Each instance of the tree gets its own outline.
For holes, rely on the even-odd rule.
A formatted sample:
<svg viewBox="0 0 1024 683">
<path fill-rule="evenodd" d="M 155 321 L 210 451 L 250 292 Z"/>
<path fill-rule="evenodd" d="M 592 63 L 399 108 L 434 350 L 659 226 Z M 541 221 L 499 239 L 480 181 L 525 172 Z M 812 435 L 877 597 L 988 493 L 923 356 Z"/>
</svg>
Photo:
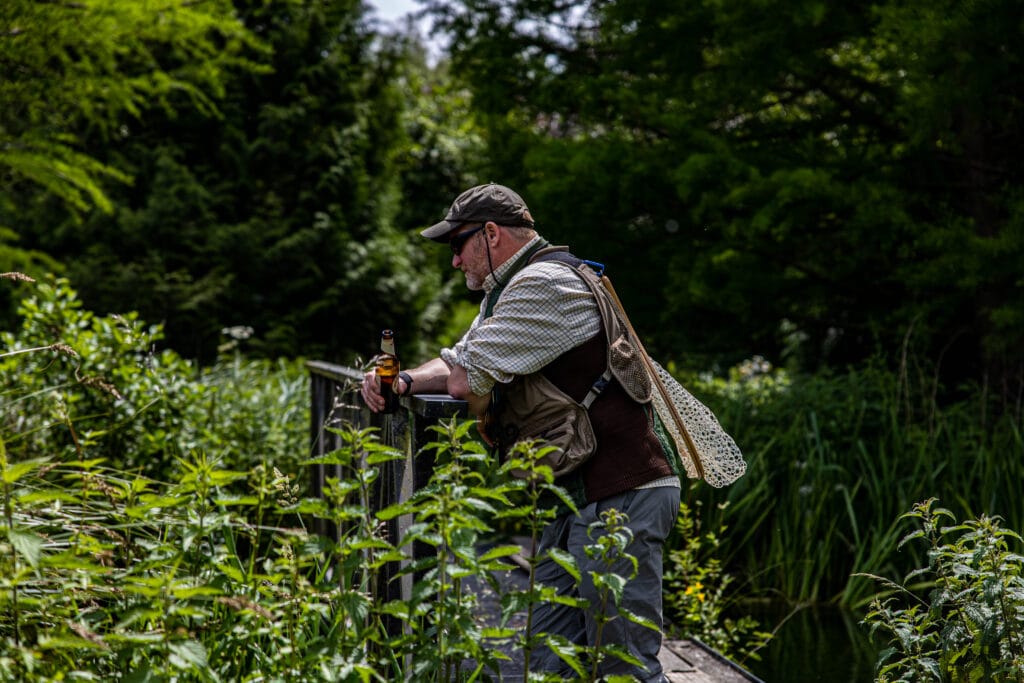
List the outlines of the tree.
<svg viewBox="0 0 1024 683">
<path fill-rule="evenodd" d="M 151 108 L 118 127 L 116 137 L 91 128 L 80 133 L 83 148 L 102 163 L 132 175 L 134 183 L 109 190 L 114 211 L 67 219 L 51 200 L 21 229 L 27 244 L 67 263 L 67 273 L 88 307 L 102 311 L 136 310 L 146 319 L 164 322 L 168 344 L 185 355 L 207 361 L 215 356 L 225 328 L 254 328 L 243 349 L 267 355 L 311 355 L 349 362 L 373 352 L 382 326 L 398 328 L 407 358 L 437 323 L 435 299 L 443 294 L 438 267 L 394 225 L 404 208 L 403 179 L 445 163 L 446 159 L 410 167 L 398 157 L 410 144 L 404 115 L 410 95 L 399 88 L 408 63 L 406 43 L 383 44 L 363 18 L 364 6 L 356 0 L 237 0 L 238 19 L 267 49 L 266 68 L 237 74 L 218 95 L 215 113 L 203 107 Z"/>
<path fill-rule="evenodd" d="M 194 106 L 210 114 L 229 74 L 238 69 L 257 69 L 266 48 L 238 20 L 229 1 L 162 3 L 159 7 L 130 0 L 84 0 L 72 2 L 41 2 L 37 0 L 10 0 L 0 4 L 0 164 L 0 269 L 32 271 L 59 270 L 60 264 L 50 255 L 23 242 L 26 222 L 37 213 L 52 219 L 45 206 L 55 199 L 63 212 L 70 210 L 76 218 L 95 208 L 107 213 L 113 210 L 108 187 L 131 182 L 131 173 L 83 149 L 82 138 L 86 131 L 101 141 L 123 138 L 126 124 L 156 106 L 170 114 Z M 0 307 L 10 312 L 11 302 L 5 292 Z"/>
<path fill-rule="evenodd" d="M 252 58 L 264 53 L 263 45 L 239 22 L 230 1 L 141 3 L 131 0 L 83 0 L 72 2 L 41 2 L 37 0 L 9 0 L 0 7 L 0 99 L 5 103 L 0 113 L 0 168 L 5 172 L 0 197 L 8 204 L 21 182 L 33 183 L 81 212 L 95 206 L 108 212 L 113 208 L 102 186 L 109 178 L 127 182 L 129 174 L 84 152 L 79 146 L 80 131 L 88 127 L 107 137 L 120 135 L 126 115 L 137 116 L 155 104 L 172 113 L 184 103 L 211 113 L 232 68 L 257 68 Z"/>
<path fill-rule="evenodd" d="M 782 4 L 697 2 L 516 0 L 506 3 L 432 1 L 427 9 L 453 38 L 453 72 L 466 75 L 477 110 L 486 113 L 490 160 L 506 182 L 521 187 L 548 235 L 586 246 L 586 257 L 611 260 L 611 275 L 654 350 L 704 367 L 761 352 L 777 358 L 790 351 L 801 367 L 858 360 L 882 348 L 895 355 L 908 334 L 925 355 L 944 359 L 953 379 L 989 372 L 1006 379 L 1021 371 L 1022 295 L 1017 274 L 1024 255 L 1020 226 L 1020 141 L 1021 83 L 1015 2 L 836 4 L 797 0 Z"/>
</svg>

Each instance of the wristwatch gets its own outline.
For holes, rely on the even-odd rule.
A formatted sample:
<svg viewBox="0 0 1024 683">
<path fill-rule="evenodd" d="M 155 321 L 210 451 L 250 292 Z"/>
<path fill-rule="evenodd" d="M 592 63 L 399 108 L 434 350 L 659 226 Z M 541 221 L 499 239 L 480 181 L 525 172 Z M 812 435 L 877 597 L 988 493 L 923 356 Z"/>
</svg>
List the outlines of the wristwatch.
<svg viewBox="0 0 1024 683">
<path fill-rule="evenodd" d="M 413 380 L 407 371 L 401 371 L 398 376 L 406 385 L 406 389 L 399 395 L 408 395 L 411 391 Z"/>
</svg>

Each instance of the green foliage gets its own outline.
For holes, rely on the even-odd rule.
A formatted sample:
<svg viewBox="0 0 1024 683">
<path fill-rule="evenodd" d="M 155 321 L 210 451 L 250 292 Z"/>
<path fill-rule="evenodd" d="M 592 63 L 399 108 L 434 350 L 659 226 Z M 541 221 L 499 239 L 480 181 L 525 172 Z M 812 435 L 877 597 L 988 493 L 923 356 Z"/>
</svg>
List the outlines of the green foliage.
<svg viewBox="0 0 1024 683">
<path fill-rule="evenodd" d="M 450 135 L 441 125 L 468 119 L 462 99 L 414 59 L 415 48 L 406 41 L 383 42 L 363 19 L 364 6 L 355 0 L 227 2 L 237 35 L 221 35 L 209 25 L 204 36 L 218 45 L 211 55 L 189 55 L 147 42 L 152 32 L 140 32 L 140 45 L 152 51 L 153 68 L 174 64 L 210 87 L 185 90 L 167 100 L 155 92 L 136 95 L 133 109 L 107 107 L 98 99 L 70 92 L 67 103 L 111 118 L 101 126 L 83 115 L 68 115 L 62 130 L 74 137 L 77 153 L 134 182 L 101 188 L 107 212 L 68 212 L 51 187 L 38 191 L 16 183 L 0 189 L 0 224 L 12 226 L 12 240 L 3 232 L 0 258 L 33 275 L 62 267 L 91 310 L 136 310 L 147 320 L 162 321 L 165 345 L 204 364 L 214 363 L 221 329 L 241 325 L 255 329 L 246 351 L 266 357 L 312 356 L 341 361 L 367 354 L 384 323 L 398 331 L 408 360 L 426 355 L 426 340 L 441 324 L 441 305 L 453 287 L 442 284 L 440 255 L 407 238 L 406 229 L 421 226 L 443 211 L 439 189 L 461 186 L 461 162 L 453 157 L 474 147 L 471 124 Z M 181 12 L 213 16 L 226 5 L 218 0 Z M 125 27 L 152 16 L 136 2 Z M 97 33 L 93 38 L 106 49 L 117 50 L 108 35 Z M 111 19 L 129 10 L 126 3 L 114 3 Z M 199 38 L 183 27 L 180 37 L 191 45 Z M 28 262 L 32 254 L 47 254 L 49 263 Z M 62 5 L 48 12 L 74 14 Z"/>
<path fill-rule="evenodd" d="M 457 680 L 463 663 L 468 660 L 473 670 L 465 675 L 472 679 L 488 668 L 496 668 L 497 650 L 494 645 L 511 637 L 509 629 L 486 632 L 477 625 L 474 613 L 478 598 L 468 590 L 468 578 L 492 582 L 489 572 L 506 568 L 502 552 L 490 552 L 481 556 L 477 551 L 483 534 L 493 531 L 486 518 L 510 504 L 507 486 L 495 483 L 487 465 L 489 459 L 483 446 L 467 437 L 473 423 L 469 420 L 458 425 L 454 420 L 432 429 L 441 437 L 423 448 L 436 452 L 437 464 L 428 486 L 413 493 L 410 499 L 382 511 L 384 520 L 402 514 L 411 515 L 412 524 L 402 539 L 403 547 L 419 541 L 433 549 L 433 554 L 411 565 L 402 573 L 423 572 L 413 589 L 413 604 L 401 615 L 418 635 L 431 643 L 433 647 L 409 649 L 408 654 L 414 658 L 412 675 L 443 680 Z"/>
<path fill-rule="evenodd" d="M 21 325 L 17 331 L 0 333 L 0 391 L 7 409 L 0 417 L 0 428 L 13 430 L 6 446 L 15 458 L 52 457 L 82 459 L 86 455 L 103 458 L 109 467 L 160 479 L 174 471 L 176 462 L 199 448 L 228 468 L 245 468 L 262 461 L 293 472 L 305 454 L 295 448 L 308 438 L 308 382 L 300 362 L 244 360 L 239 355 L 225 355 L 219 365 L 200 371 L 171 351 L 155 351 L 162 334 L 161 326 L 146 326 L 136 313 L 100 317 L 86 310 L 66 279 L 55 279 L 33 286 L 34 292 L 20 304 Z"/>
<path fill-rule="evenodd" d="M 513 448 L 500 469 L 501 475 L 509 479 L 511 487 L 518 490 L 520 505 L 500 512 L 497 519 L 514 519 L 528 532 L 530 549 L 537 549 L 544 526 L 556 518 L 558 507 L 551 502 L 559 502 L 571 511 L 576 509 L 571 499 L 554 484 L 554 475 L 549 465 L 542 464 L 542 458 L 551 451 L 551 447 L 537 448 L 535 443 L 519 442 Z M 536 579 L 536 569 L 540 560 L 549 559 L 556 562 L 575 577 L 580 576 L 572 557 L 552 548 L 545 557 L 531 552 L 527 558 L 529 575 L 525 591 L 509 591 L 501 596 L 502 624 L 506 624 L 515 613 L 525 611 L 525 629 L 515 636 L 515 645 L 523 650 L 525 666 L 524 678 L 529 676 L 531 653 L 539 647 L 546 646 L 557 652 L 580 676 L 584 675 L 584 669 L 574 645 L 539 632 L 534 627 L 535 607 L 542 602 L 549 601 L 582 608 L 582 601 L 576 598 L 558 595 L 555 588 L 538 583 Z M 535 677 L 541 674 L 534 672 Z"/>
<path fill-rule="evenodd" d="M 552 643 L 578 666 L 583 680 L 598 680 L 583 664 L 625 654 L 606 644 L 583 649 L 546 634 L 508 628 L 510 616 L 543 600 L 566 600 L 540 584 L 502 597 L 505 623 L 495 629 L 478 626 L 476 586 L 492 581 L 518 546 L 499 546 L 481 554 L 478 549 L 499 520 L 525 522 L 535 537 L 557 509 L 541 499 L 572 507 L 567 494 L 554 485 L 550 468 L 539 464 L 546 451 L 523 447 L 496 469 L 479 443 L 468 438 L 472 422 L 442 424 L 423 456 L 436 459 L 432 480 L 405 502 L 379 511 L 374 502 L 385 465 L 408 456 L 380 443 L 371 430 L 330 427 L 338 448 L 310 461 L 305 456 L 308 423 L 305 384 L 297 365 L 245 361 L 236 353 L 244 331 L 235 331 L 218 365 L 199 374 L 169 350 L 157 356 L 149 348 L 160 328 L 146 329 L 135 315 L 100 317 L 84 310 L 66 280 L 41 284 L 22 304 L 23 328 L 4 335 L 0 364 L 4 399 L 0 425 L 0 680 L 296 680 L 478 680 L 498 670 L 504 644 Z M 610 515 L 588 551 L 615 563 L 630 540 Z M 321 497 L 306 499 L 294 473 L 311 464 L 328 465 L 343 476 L 328 478 Z M 591 577 L 609 605 L 616 602 L 627 577 L 598 572 Z M 386 582 L 410 580 L 412 591 L 395 599 L 379 600 Z M 433 549 L 413 561 L 408 551 L 416 544 Z M 399 518 L 406 520 L 397 536 L 386 531 Z M 335 531 L 325 536 L 309 530 L 326 526 Z M 4 281 L 26 278 L 5 272 Z"/>
<path fill-rule="evenodd" d="M 901 518 L 913 520 L 917 528 L 902 538 L 900 545 L 919 540 L 928 545 L 928 564 L 909 573 L 901 583 L 875 576 L 885 590 L 874 599 L 864 622 L 875 632 L 885 634 L 890 646 L 879 655 L 877 681 L 1024 681 L 1024 558 L 1021 554 L 1022 536 L 1003 527 L 999 518 L 985 515 L 959 524 L 950 511 L 936 506 L 935 498 L 917 504 Z"/>
<path fill-rule="evenodd" d="M 17 433 L 8 439 L 8 449 L 19 458 L 56 457 L 63 459 L 85 459 L 88 452 L 106 459 L 119 469 L 157 476 L 165 474 L 175 458 L 185 457 L 191 449 L 199 447 L 206 388 L 193 381 L 194 370 L 172 352 L 155 353 L 154 346 L 160 338 L 160 327 L 146 327 L 134 313 L 101 317 L 83 309 L 75 291 L 64 278 L 39 284 L 34 295 L 23 300 L 18 311 L 22 321 L 18 332 L 0 332 L 0 340 L 6 350 L 0 361 L 0 388 L 9 407 L 3 416 L 3 426 Z M 18 352 L 42 348 L 47 351 L 23 356 Z"/>
<path fill-rule="evenodd" d="M 703 503 L 704 524 L 708 529 L 729 528 L 719 539 L 723 566 L 743 578 L 744 593 L 799 604 L 826 602 L 859 606 L 870 596 L 870 582 L 852 573 L 900 573 L 922 559 L 911 546 L 893 554 L 901 534 L 895 519 L 917 500 L 940 495 L 963 516 L 1002 513 L 1012 527 L 1024 525 L 1024 508 L 1016 484 L 1024 475 L 1024 444 L 1021 414 L 992 409 L 994 397 L 981 388 L 964 387 L 961 401 L 940 404 L 935 370 L 908 357 L 903 375 L 892 374 L 879 363 L 811 376 L 781 371 L 760 360 L 736 367 L 729 378 L 689 377 L 683 383 L 709 405 L 743 451 L 749 465 L 746 475 L 724 490 L 697 487 L 692 495 Z"/>
<path fill-rule="evenodd" d="M 675 539 L 678 545 L 669 551 L 664 579 L 666 620 L 672 623 L 682 636 L 696 638 L 722 654 L 742 664 L 749 659 L 759 659 L 758 651 L 768 643 L 772 634 L 758 630 L 759 623 L 747 614 L 735 620 L 727 614 L 735 610 L 739 595 L 736 588 L 731 587 L 735 578 L 724 571 L 720 557 L 721 538 L 725 537 L 726 528 L 703 531 L 699 514 L 692 511 L 686 503 L 682 503 L 676 525 Z"/>
<path fill-rule="evenodd" d="M 594 643 L 583 650 L 585 661 L 589 663 L 589 680 L 596 681 L 602 680 L 600 670 L 602 663 L 613 657 L 635 666 L 643 666 L 628 650 L 618 645 L 605 643 L 603 639 L 604 630 L 610 622 L 616 619 L 626 619 L 657 631 L 660 627 L 625 609 L 621 604 L 626 584 L 638 576 L 637 558 L 626 551 L 635 538 L 627 525 L 629 517 L 615 509 L 601 511 L 600 518 L 588 527 L 587 534 L 592 542 L 583 549 L 590 560 L 599 560 L 604 566 L 603 571 L 590 571 L 588 580 L 593 582 L 597 598 L 597 604 L 586 604 L 583 608 L 591 611 L 596 625 Z M 624 564 L 628 569 L 623 573 L 621 568 Z"/>
<path fill-rule="evenodd" d="M 194 382 L 204 388 L 199 408 L 202 413 L 204 448 L 215 455 L 224 466 L 236 469 L 246 469 L 254 464 L 265 464 L 289 473 L 298 473 L 308 453 L 305 447 L 309 438 L 309 378 L 303 363 L 289 360 L 248 359 L 236 353 L 222 356 L 216 364 L 199 372 Z"/>
<path fill-rule="evenodd" d="M 491 171 L 522 191 L 548 237 L 574 245 L 580 255 L 607 263 L 640 332 L 650 331 L 650 347 L 659 357 L 675 356 L 692 369 L 731 363 L 759 352 L 777 358 L 792 327 L 808 339 L 798 359 L 802 370 L 869 359 L 877 344 L 894 351 L 912 328 L 925 355 L 936 359 L 952 348 L 941 374 L 958 380 L 987 373 L 1016 396 L 1022 359 L 1019 265 L 1024 255 L 1020 224 L 1022 90 L 1015 71 L 1022 60 L 1017 3 L 1003 0 L 966 5 L 955 2 L 826 3 L 800 0 L 775 5 L 653 0 L 567 3 L 550 0 L 516 0 L 501 4 L 434 0 L 424 3 L 452 44 L 452 69 L 466 80 L 485 127 Z"/>
<path fill-rule="evenodd" d="M 537 637 L 507 628 L 481 629 L 475 622 L 476 593 L 466 589 L 467 581 L 487 582 L 514 549 L 503 546 L 479 555 L 477 542 L 490 530 L 486 520 L 502 513 L 521 518 L 553 513 L 512 502 L 524 485 L 493 486 L 496 474 L 478 445 L 466 438 L 472 423 L 450 423 L 436 430 L 441 438 L 431 445 L 439 465 L 430 483 L 405 503 L 372 513 L 371 499 L 385 463 L 407 456 L 379 443 L 370 430 L 333 429 L 340 446 L 311 463 L 337 465 L 352 476 L 328 479 L 322 498 L 305 499 L 292 477 L 259 463 L 245 471 L 227 469 L 201 453 L 180 462 L 172 484 L 104 467 L 97 459 L 71 460 L 49 457 L 11 462 L 0 438 L 0 490 L 5 508 L 0 530 L 0 639 L 0 680 L 325 680 L 475 680 L 494 668 L 502 656 L 497 646 L 512 639 Z M 407 559 L 401 550 L 422 542 L 436 551 L 400 570 L 414 580 L 407 598 L 377 602 L 385 565 Z M 627 541 L 611 518 L 592 552 L 616 559 Z M 385 524 L 401 515 L 412 520 L 397 543 L 384 533 Z M 597 573 L 594 577 L 613 601 L 625 578 Z M 308 531 L 304 523 L 315 519 L 331 523 L 338 533 L 325 537 Z M 598 658 L 617 654 L 613 648 L 598 646 L 585 654 Z M 538 463 L 541 456 L 525 450 L 519 464 Z M 597 681 L 592 673 L 579 680 Z"/>
<path fill-rule="evenodd" d="M 6 169 L 6 183 L 0 187 L 0 198 L 5 204 L 21 181 L 30 181 L 79 212 L 96 206 L 108 213 L 114 208 L 102 186 L 106 180 L 128 181 L 129 173 L 79 148 L 80 134 L 89 127 L 107 138 L 120 136 L 127 117 L 139 117 L 147 108 L 160 107 L 172 113 L 182 107 L 195 107 L 207 112 L 215 111 L 214 101 L 233 71 L 256 68 L 252 58 L 262 52 L 262 43 L 240 23 L 229 0 L 155 6 L 128 0 L 110 0 L 61 3 L 10 0 L 0 10 L 3 37 L 0 49 L 0 99 L 6 104 L 0 112 L 0 168 Z"/>
</svg>

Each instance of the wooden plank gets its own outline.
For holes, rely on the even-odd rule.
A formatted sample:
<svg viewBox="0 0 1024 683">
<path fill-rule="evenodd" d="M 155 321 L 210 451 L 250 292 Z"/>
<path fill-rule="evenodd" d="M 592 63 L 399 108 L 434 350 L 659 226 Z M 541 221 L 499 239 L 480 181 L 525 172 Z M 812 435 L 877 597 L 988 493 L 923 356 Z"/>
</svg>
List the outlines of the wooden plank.
<svg viewBox="0 0 1024 683">
<path fill-rule="evenodd" d="M 760 679 L 712 649 L 696 640 L 675 640 L 665 639 L 659 657 L 670 683 L 763 683 Z"/>
</svg>

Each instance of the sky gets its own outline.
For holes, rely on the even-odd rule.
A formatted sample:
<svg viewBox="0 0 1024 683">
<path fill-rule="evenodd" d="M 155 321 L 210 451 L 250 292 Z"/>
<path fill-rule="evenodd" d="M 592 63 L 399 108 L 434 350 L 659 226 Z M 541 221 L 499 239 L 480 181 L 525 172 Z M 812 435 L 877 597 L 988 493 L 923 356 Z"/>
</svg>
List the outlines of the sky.
<svg viewBox="0 0 1024 683">
<path fill-rule="evenodd" d="M 402 17 L 409 12 L 419 9 L 419 7 L 414 0 L 368 0 L 368 4 L 374 7 L 379 18 L 385 21 L 393 21 Z"/>
</svg>

